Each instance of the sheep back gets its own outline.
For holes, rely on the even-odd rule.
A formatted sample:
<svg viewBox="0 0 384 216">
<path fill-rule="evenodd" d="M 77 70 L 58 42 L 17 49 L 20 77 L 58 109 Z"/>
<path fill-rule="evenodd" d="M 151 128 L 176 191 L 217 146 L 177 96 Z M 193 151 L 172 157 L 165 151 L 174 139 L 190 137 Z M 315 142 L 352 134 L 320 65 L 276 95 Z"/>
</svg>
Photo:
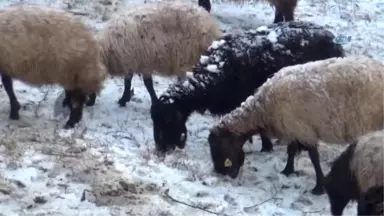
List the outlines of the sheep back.
<svg viewBox="0 0 384 216">
<path fill-rule="evenodd" d="M 384 96 L 382 91 L 383 87 L 384 64 L 364 56 L 352 56 L 342 58 L 333 58 L 286 67 L 282 69 L 264 83 L 257 91 L 255 95 L 250 97 L 243 105 L 235 110 L 222 120 L 223 127 L 227 127 L 235 132 L 245 131 L 262 127 L 266 129 L 270 136 L 289 141 L 298 140 L 303 143 L 316 144 L 319 139 L 329 143 L 343 143 L 352 142 L 355 138 L 373 130 L 378 130 L 383 128 L 384 113 L 382 100 Z"/>
<path fill-rule="evenodd" d="M 100 49 L 94 37 L 85 25 L 77 21 L 70 14 L 60 10 L 38 6 L 18 6 L 9 8 L 0 14 L 0 72 L 27 83 L 38 86 L 46 84 L 60 84 L 66 89 L 81 89 L 86 93 L 99 92 L 102 86 L 102 82 L 106 76 L 106 70 L 101 60 Z"/>
<path fill-rule="evenodd" d="M 134 72 L 142 73 L 145 75 L 150 75 L 155 71 L 164 76 L 177 75 L 185 75 L 185 70 L 191 68 L 195 62 L 197 62 L 202 52 L 211 44 L 213 40 L 221 36 L 221 32 L 212 16 L 202 8 L 191 3 L 177 2 L 162 2 L 148 3 L 126 11 L 122 13 L 110 20 L 106 27 L 98 36 L 104 54 L 104 58 L 110 74 L 115 75 L 128 75 Z"/>
<path fill-rule="evenodd" d="M 209 47 L 201 56 L 200 61 L 193 67 L 193 77 L 189 77 L 185 82 L 172 84 L 159 98 L 163 104 L 174 104 L 180 108 L 183 112 L 187 111 L 199 111 L 203 112 L 207 110 L 216 115 L 223 115 L 228 113 L 237 107 L 272 75 L 283 67 L 290 65 L 301 64 L 306 62 L 334 57 L 345 56 L 344 51 L 342 46 L 333 42 L 334 36 L 332 33 L 323 27 L 310 22 L 294 21 L 290 22 L 282 22 L 257 28 L 234 34 L 225 34 L 219 39 L 213 42 Z"/>
</svg>

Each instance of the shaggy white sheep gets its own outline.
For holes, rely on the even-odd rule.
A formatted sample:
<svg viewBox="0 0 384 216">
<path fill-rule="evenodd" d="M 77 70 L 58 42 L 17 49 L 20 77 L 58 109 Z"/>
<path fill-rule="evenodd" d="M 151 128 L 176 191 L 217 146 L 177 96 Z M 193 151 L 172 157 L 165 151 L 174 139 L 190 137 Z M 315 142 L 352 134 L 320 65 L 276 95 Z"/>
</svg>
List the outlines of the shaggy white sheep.
<svg viewBox="0 0 384 216">
<path fill-rule="evenodd" d="M 70 103 L 71 113 L 69 119 L 64 128 L 71 128 L 75 124 L 81 120 L 84 101 L 86 94 L 97 93 L 101 90 L 103 81 L 107 75 L 106 69 L 102 62 L 100 48 L 92 33 L 88 30 L 85 25 L 75 20 L 72 15 L 63 11 L 39 6 L 17 6 L 8 8 L 0 14 L 0 71 L 2 78 L 2 82 L 9 97 L 11 109 L 10 114 L 10 119 L 19 119 L 19 113 L 20 105 L 16 97 L 13 89 L 12 78 L 18 79 L 29 84 L 36 86 L 40 86 L 46 84 L 58 84 L 64 87 L 71 99 Z"/>
<path fill-rule="evenodd" d="M 324 193 L 322 181 L 324 177 L 319 161 L 319 155 L 317 149 L 317 144 L 319 140 L 330 143 L 345 143 L 352 142 L 355 138 L 373 130 L 383 129 L 384 119 L 383 101 L 384 95 L 383 86 L 384 70 L 384 64 L 363 56 L 352 56 L 343 58 L 332 58 L 283 68 L 261 86 L 254 95 L 250 97 L 239 107 L 222 118 L 218 124 L 210 131 L 209 140 L 213 162 L 217 166 L 227 169 L 227 173 L 234 178 L 238 175 L 239 169 L 244 160 L 242 148 L 246 138 L 253 134 L 258 134 L 262 129 L 269 136 L 284 140 L 290 143 L 297 143 L 288 145 L 288 159 L 286 167 L 283 172 L 292 173 L 294 169 L 293 162 L 298 146 L 307 150 L 316 171 L 316 185 L 312 191 L 315 195 Z"/>
<path fill-rule="evenodd" d="M 349 145 L 347 149 L 335 160 L 330 171 L 324 179 L 324 185 L 330 201 L 331 207 L 331 211 L 333 215 L 342 215 L 343 210 L 350 200 L 360 200 L 371 188 L 383 186 L 384 174 L 383 170 L 384 148 L 384 131 L 380 130 L 363 135 L 355 142 Z"/>
<path fill-rule="evenodd" d="M 153 87 L 152 74 L 155 72 L 160 75 L 165 76 L 174 76 L 183 77 L 199 59 L 201 54 L 211 45 L 212 41 L 220 37 L 221 32 L 214 18 L 209 13 L 199 6 L 189 3 L 176 1 L 174 2 L 162 2 L 148 3 L 126 11 L 111 19 L 108 23 L 105 29 L 100 32 L 98 39 L 103 51 L 104 61 L 112 76 L 125 76 L 125 89 L 123 95 L 119 101 L 120 106 L 124 106 L 130 100 L 132 92 L 130 89 L 133 73 L 139 73 L 143 75 L 144 83 L 151 97 L 152 102 L 157 101 L 157 97 Z M 88 104 L 93 106 L 95 96 L 91 100 Z"/>
</svg>

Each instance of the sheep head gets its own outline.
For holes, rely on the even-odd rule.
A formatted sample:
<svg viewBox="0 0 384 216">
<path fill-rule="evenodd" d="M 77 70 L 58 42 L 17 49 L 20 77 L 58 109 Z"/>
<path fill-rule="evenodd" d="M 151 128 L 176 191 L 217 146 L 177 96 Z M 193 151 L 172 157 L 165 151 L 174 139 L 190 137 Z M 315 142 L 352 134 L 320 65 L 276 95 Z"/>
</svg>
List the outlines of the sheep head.
<svg viewBox="0 0 384 216">
<path fill-rule="evenodd" d="M 176 147 L 183 149 L 185 146 L 187 138 L 187 134 L 186 121 L 187 119 L 177 107 L 175 104 L 164 103 L 159 101 L 151 106 L 151 116 L 153 123 L 153 131 L 156 148 L 159 152 L 165 153 L 171 150 L 173 151 Z"/>
<path fill-rule="evenodd" d="M 238 135 L 229 131 L 224 129 L 215 128 L 211 130 L 208 139 L 208 143 L 209 141 L 211 155 L 214 166 L 215 171 L 223 175 L 228 175 L 232 178 L 236 178 L 238 176 L 240 169 L 244 162 L 245 154 L 242 148 L 245 142 L 249 137 L 246 135 Z"/>
</svg>

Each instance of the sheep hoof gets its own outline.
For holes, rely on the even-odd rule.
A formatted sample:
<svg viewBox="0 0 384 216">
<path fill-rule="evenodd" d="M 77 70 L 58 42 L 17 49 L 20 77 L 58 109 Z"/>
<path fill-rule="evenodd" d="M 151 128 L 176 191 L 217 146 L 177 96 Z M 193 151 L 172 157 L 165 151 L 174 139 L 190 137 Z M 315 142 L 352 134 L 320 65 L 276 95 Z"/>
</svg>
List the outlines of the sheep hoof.
<svg viewBox="0 0 384 216">
<path fill-rule="evenodd" d="M 18 112 L 11 112 L 10 117 L 10 119 L 15 120 L 19 120 L 20 119 L 19 114 Z"/>
<path fill-rule="evenodd" d="M 272 152 L 273 150 L 273 148 L 262 148 L 260 152 Z"/>
<path fill-rule="evenodd" d="M 284 170 L 280 172 L 282 174 L 286 176 L 288 176 L 294 173 L 294 171 L 290 169 L 284 169 Z"/>
<path fill-rule="evenodd" d="M 315 195 L 320 195 L 324 194 L 324 190 L 323 187 L 316 185 L 311 191 L 312 194 Z"/>
<path fill-rule="evenodd" d="M 85 103 L 86 105 L 87 106 L 93 106 L 95 104 L 95 100 L 89 100 Z"/>
<path fill-rule="evenodd" d="M 125 107 L 126 106 L 126 102 L 127 102 L 125 99 L 121 98 L 118 102 L 118 103 L 120 106 L 121 107 Z"/>
<path fill-rule="evenodd" d="M 65 129 L 69 129 L 74 128 L 75 123 L 70 122 L 68 121 L 64 126 L 63 128 Z"/>
</svg>

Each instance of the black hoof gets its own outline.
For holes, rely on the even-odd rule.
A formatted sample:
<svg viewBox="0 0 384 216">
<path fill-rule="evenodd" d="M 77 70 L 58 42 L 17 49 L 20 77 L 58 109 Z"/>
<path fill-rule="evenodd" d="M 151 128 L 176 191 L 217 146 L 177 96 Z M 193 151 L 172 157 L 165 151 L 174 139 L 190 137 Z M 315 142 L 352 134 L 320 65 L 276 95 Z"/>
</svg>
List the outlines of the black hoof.
<svg viewBox="0 0 384 216">
<path fill-rule="evenodd" d="M 262 148 L 260 152 L 272 152 L 273 150 L 273 148 Z"/>
<path fill-rule="evenodd" d="M 284 170 L 280 172 L 282 174 L 288 177 L 289 176 L 294 173 L 294 170 L 286 169 L 284 169 Z"/>
<path fill-rule="evenodd" d="M 19 114 L 18 112 L 11 112 L 10 117 L 10 119 L 15 120 L 19 120 L 20 119 Z"/>
<path fill-rule="evenodd" d="M 126 106 L 126 102 L 127 102 L 125 99 L 121 98 L 118 102 L 118 103 L 120 106 L 121 107 L 125 107 Z"/>
<path fill-rule="evenodd" d="M 63 128 L 65 129 L 69 129 L 74 128 L 75 123 L 68 121 L 64 126 Z"/>
<path fill-rule="evenodd" d="M 317 185 L 311 190 L 311 193 L 314 195 L 320 195 L 324 194 L 324 190 L 323 187 L 321 187 Z"/>
<path fill-rule="evenodd" d="M 21 107 L 20 103 L 16 102 L 12 105 L 11 104 L 10 119 L 14 120 L 18 120 L 20 119 L 19 115 L 19 111 Z"/>
<path fill-rule="evenodd" d="M 95 100 L 89 100 L 85 103 L 86 105 L 87 106 L 93 106 L 95 104 Z"/>
</svg>

